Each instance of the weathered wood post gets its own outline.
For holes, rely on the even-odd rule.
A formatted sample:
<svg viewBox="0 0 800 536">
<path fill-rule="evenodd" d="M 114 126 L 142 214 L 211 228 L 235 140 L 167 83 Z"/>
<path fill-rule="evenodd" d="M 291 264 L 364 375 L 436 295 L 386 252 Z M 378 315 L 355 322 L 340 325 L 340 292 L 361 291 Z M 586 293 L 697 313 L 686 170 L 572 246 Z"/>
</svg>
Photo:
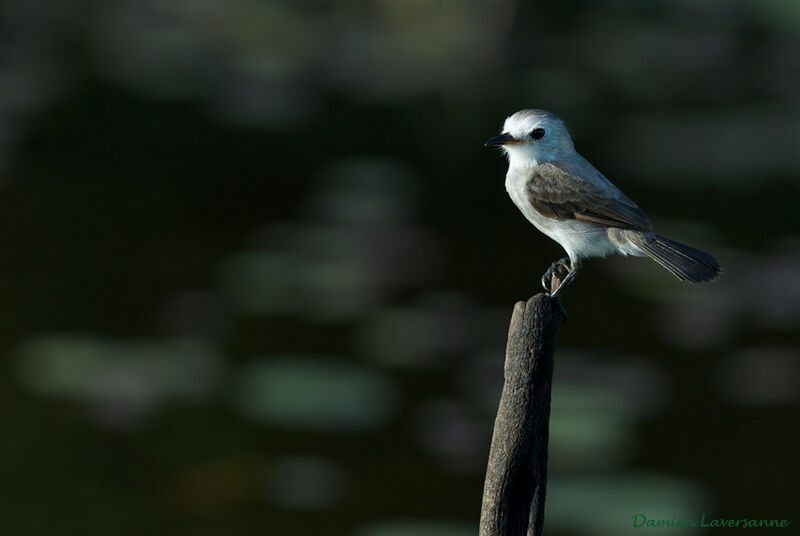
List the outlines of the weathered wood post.
<svg viewBox="0 0 800 536">
<path fill-rule="evenodd" d="M 480 536 L 542 536 L 546 490 L 550 408 L 554 355 L 558 329 L 564 318 L 560 304 L 541 292 L 525 302 L 516 302 L 509 327 L 504 372 L 505 379 L 494 428 L 486 474 L 480 521 Z M 556 289 L 558 280 L 554 275 L 550 288 Z"/>
</svg>

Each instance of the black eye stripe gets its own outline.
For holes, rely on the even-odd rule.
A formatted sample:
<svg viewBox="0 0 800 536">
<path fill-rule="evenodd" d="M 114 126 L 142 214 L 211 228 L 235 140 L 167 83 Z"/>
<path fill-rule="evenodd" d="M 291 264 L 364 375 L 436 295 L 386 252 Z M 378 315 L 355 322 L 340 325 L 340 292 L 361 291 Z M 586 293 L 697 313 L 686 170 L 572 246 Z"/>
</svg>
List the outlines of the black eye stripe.
<svg viewBox="0 0 800 536">
<path fill-rule="evenodd" d="M 541 139 L 545 134 L 545 129 L 541 128 L 535 128 L 535 129 L 531 131 L 530 136 L 534 139 Z"/>
</svg>

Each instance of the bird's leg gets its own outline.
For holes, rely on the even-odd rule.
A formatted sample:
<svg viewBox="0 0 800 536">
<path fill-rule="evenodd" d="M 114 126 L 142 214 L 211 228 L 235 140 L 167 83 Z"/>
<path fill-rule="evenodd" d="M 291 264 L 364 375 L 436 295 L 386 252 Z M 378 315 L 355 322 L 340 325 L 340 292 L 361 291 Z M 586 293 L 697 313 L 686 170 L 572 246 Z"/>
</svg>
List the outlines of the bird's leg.
<svg viewBox="0 0 800 536">
<path fill-rule="evenodd" d="M 571 265 L 569 257 L 564 257 L 552 263 L 541 278 L 541 282 L 543 287 L 545 291 L 549 294 L 551 289 L 551 282 L 553 275 L 557 274 L 559 266 L 562 266 L 569 271 L 571 270 Z"/>
<path fill-rule="evenodd" d="M 580 259 L 577 259 L 571 263 L 570 269 L 568 273 L 558 286 L 555 291 L 550 294 L 552 298 L 558 298 L 560 293 L 564 287 L 572 282 L 580 269 L 581 269 L 581 263 Z"/>
</svg>

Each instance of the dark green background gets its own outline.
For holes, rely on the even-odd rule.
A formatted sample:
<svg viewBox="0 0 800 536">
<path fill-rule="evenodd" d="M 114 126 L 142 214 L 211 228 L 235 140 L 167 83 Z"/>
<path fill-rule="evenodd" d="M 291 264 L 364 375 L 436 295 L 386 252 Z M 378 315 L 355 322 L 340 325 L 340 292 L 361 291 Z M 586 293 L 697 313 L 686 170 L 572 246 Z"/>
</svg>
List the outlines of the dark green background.
<svg viewBox="0 0 800 536">
<path fill-rule="evenodd" d="M 482 146 L 518 108 L 542 107 L 563 117 L 580 151 L 648 213 L 659 232 L 715 253 L 726 268 L 722 280 L 699 286 L 684 284 L 645 259 L 591 260 L 563 297 L 570 319 L 560 332 L 554 383 L 548 534 L 629 535 L 636 512 L 654 519 L 714 517 L 786 518 L 796 525 L 800 402 L 800 217 L 800 108 L 800 10 L 794 1 L 441 2 L 433 0 L 356 2 L 60 2 L 10 0 L 0 18 L 0 444 L 1 534 L 127 535 L 354 534 L 361 536 L 463 535 L 476 533 L 486 456 L 500 387 L 507 322 L 514 302 L 538 292 L 540 274 L 563 252 L 524 221 L 503 190 L 504 158 Z"/>
</svg>

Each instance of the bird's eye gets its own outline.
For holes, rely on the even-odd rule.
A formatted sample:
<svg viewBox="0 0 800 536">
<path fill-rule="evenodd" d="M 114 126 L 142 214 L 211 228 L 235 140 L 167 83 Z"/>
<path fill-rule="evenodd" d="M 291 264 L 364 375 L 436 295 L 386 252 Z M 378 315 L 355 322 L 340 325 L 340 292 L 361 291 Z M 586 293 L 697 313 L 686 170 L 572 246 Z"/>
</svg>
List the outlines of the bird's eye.
<svg viewBox="0 0 800 536">
<path fill-rule="evenodd" d="M 545 134 L 545 129 L 541 128 L 535 128 L 535 129 L 531 131 L 530 135 L 532 138 L 537 140 L 543 138 Z"/>
</svg>

